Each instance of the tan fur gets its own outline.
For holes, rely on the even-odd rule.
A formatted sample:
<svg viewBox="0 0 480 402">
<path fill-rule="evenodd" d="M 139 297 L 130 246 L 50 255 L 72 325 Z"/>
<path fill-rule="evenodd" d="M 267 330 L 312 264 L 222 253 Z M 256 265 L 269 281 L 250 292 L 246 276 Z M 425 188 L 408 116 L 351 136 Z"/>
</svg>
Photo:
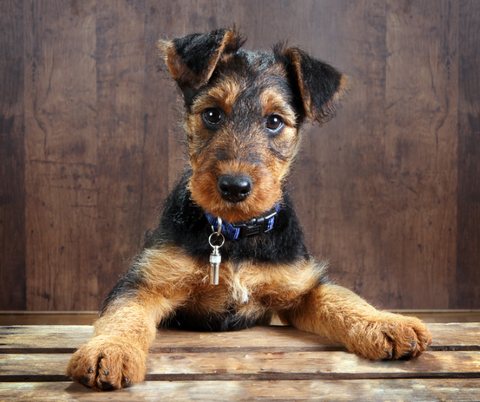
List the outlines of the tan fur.
<svg viewBox="0 0 480 402">
<path fill-rule="evenodd" d="M 216 86 L 212 88 L 207 92 L 197 98 L 192 106 L 192 114 L 200 114 L 206 107 L 217 106 L 224 110 L 228 115 L 232 112 L 232 107 L 239 94 L 245 89 L 244 83 L 238 81 L 230 77 L 229 77 Z"/>
<path fill-rule="evenodd" d="M 220 286 L 211 286 L 208 280 L 209 265 L 188 256 L 180 249 L 175 246 L 160 250 L 144 250 L 137 263 L 147 277 L 148 288 L 142 288 L 130 297 L 118 299 L 110 305 L 105 315 L 96 322 L 93 338 L 74 354 L 67 369 L 67 375 L 81 383 L 83 378 L 89 379 L 84 384 L 97 390 L 102 390 L 102 382 L 109 383 L 115 388 L 119 388 L 142 381 L 145 375 L 145 362 L 149 346 L 155 337 L 156 326 L 176 309 L 181 306 L 191 311 L 215 313 L 224 313 L 231 304 L 238 306 L 238 315 L 250 316 L 254 315 L 261 316 L 268 310 L 274 312 L 281 306 L 295 305 L 300 296 L 307 294 L 315 285 L 325 270 L 325 265 L 310 260 L 290 265 L 259 265 L 248 262 L 235 267 L 232 263 L 223 263 L 220 272 Z M 90 376 L 84 374 L 96 374 Z"/>
<path fill-rule="evenodd" d="M 155 337 L 157 324 L 163 319 L 168 316 L 185 301 L 189 293 L 186 287 L 177 283 L 178 275 L 170 275 L 181 267 L 191 267 L 186 259 L 176 258 L 175 253 L 167 253 L 160 251 L 152 258 L 146 254 L 141 262 L 145 273 L 151 277 L 147 283 L 153 285 L 146 288 L 142 288 L 128 296 L 117 299 L 110 305 L 104 315 L 95 323 L 94 334 L 91 340 L 73 355 L 67 368 L 67 373 L 71 378 L 99 391 L 103 389 L 103 383 L 107 383 L 116 388 L 140 382 L 144 379 L 146 368 L 146 358 L 149 346 Z M 159 280 L 162 272 L 171 272 L 167 280 Z"/>
<path fill-rule="evenodd" d="M 290 264 L 256 264 L 249 262 L 237 265 L 227 261 L 221 265 L 220 276 L 220 283 L 217 287 L 210 285 L 208 278 L 210 264 L 188 257 L 180 248 L 170 247 L 168 251 L 158 250 L 148 250 L 142 254 L 141 263 L 142 269 L 148 277 L 153 292 L 165 295 L 169 299 L 181 294 L 186 296 L 175 304 L 190 308 L 200 305 L 211 312 L 223 312 L 225 306 L 232 304 L 242 305 L 256 300 L 275 310 L 286 305 L 294 305 L 299 297 L 314 288 L 326 269 L 326 264 L 318 264 L 312 259 Z"/>
<path fill-rule="evenodd" d="M 371 359 L 393 358 L 397 359 L 403 356 L 415 357 L 423 352 L 431 341 L 431 335 L 422 322 L 415 317 L 405 317 L 377 310 L 357 295 L 345 288 L 331 284 L 325 284 L 314 289 L 293 309 L 281 311 L 279 315 L 282 320 L 302 330 L 319 334 L 344 345 L 351 351 L 361 356 Z"/>
</svg>

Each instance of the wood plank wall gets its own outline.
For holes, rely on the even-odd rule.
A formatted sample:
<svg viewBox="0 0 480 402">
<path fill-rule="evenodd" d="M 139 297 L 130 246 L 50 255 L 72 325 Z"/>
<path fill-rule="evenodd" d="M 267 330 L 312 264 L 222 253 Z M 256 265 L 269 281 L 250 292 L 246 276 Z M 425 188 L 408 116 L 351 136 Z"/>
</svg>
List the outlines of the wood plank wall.
<svg viewBox="0 0 480 402">
<path fill-rule="evenodd" d="M 142 244 L 143 233 L 155 225 L 158 208 L 185 162 L 178 124 L 178 97 L 173 84 L 156 71 L 156 40 L 161 34 L 170 37 L 236 24 L 247 34 L 247 48 L 266 48 L 286 38 L 349 74 L 354 84 L 349 97 L 335 119 L 323 127 L 306 127 L 304 148 L 292 179 L 292 190 L 312 253 L 331 262 L 330 277 L 384 308 L 434 309 L 480 308 L 480 2 L 473 0 L 367 0 L 280 1 L 254 0 L 104 1 L 5 0 L 0 2 L 0 310 L 95 310 Z"/>
</svg>

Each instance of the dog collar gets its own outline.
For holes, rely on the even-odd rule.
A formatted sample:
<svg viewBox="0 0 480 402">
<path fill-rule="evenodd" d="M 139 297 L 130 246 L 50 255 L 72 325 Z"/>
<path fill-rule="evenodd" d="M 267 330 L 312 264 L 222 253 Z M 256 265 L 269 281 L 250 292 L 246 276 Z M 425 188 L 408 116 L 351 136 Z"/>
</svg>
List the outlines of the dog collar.
<svg viewBox="0 0 480 402">
<path fill-rule="evenodd" d="M 231 224 L 225 221 L 222 222 L 221 233 L 231 240 L 235 240 L 251 236 L 268 232 L 274 227 L 277 215 L 281 208 L 278 202 L 274 208 L 256 218 L 246 221 L 241 221 Z M 218 231 L 218 219 L 210 213 L 205 212 L 205 215 L 214 232 Z"/>
</svg>

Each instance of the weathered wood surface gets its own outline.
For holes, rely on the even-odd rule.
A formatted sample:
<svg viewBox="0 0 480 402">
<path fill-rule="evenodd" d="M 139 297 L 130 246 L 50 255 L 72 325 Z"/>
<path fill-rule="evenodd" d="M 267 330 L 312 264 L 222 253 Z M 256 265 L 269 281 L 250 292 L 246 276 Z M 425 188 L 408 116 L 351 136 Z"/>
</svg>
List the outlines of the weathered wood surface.
<svg viewBox="0 0 480 402">
<path fill-rule="evenodd" d="M 382 308 L 478 308 L 480 301 L 479 249 L 480 109 L 479 28 L 480 2 L 473 0 L 375 0 L 367 1 L 331 0 L 271 1 L 267 0 L 79 1 L 2 0 L 0 8 L 0 309 L 59 310 L 96 310 L 141 246 L 144 232 L 155 225 L 159 205 L 185 164 L 184 149 L 178 143 L 177 95 L 172 84 L 156 72 L 156 41 L 161 34 L 172 37 L 236 24 L 248 35 L 247 49 L 266 48 L 286 38 L 351 75 L 353 86 L 349 97 L 335 119 L 323 127 L 305 127 L 305 144 L 292 179 L 293 194 L 311 252 L 331 262 L 330 276 Z"/>
<path fill-rule="evenodd" d="M 281 351 L 285 349 L 299 351 L 341 350 L 342 348 L 314 334 L 299 331 L 292 327 L 284 326 L 253 327 L 247 330 L 230 332 L 192 332 L 169 329 L 158 330 L 157 337 L 151 348 L 151 352 L 215 352 L 221 350 L 267 350 L 272 352 Z M 9 327 L 0 327 L 0 353 L 54 353 L 71 352 L 87 342 L 93 333 L 93 327 L 89 326 L 11 326 Z M 467 351 L 474 351 L 480 349 L 480 323 L 449 323 L 433 324 L 427 325 L 431 332 L 433 341 L 428 350 L 437 351 L 460 350 Z"/>
<path fill-rule="evenodd" d="M 10 400 L 34 402 L 45 401 L 89 401 L 93 402 L 106 401 L 192 401 L 225 402 L 240 401 L 244 402 L 259 401 L 308 401 L 312 400 L 333 401 L 422 401 L 478 401 L 480 393 L 480 381 L 472 379 L 425 380 L 394 380 L 317 380 L 295 381 L 205 381 L 200 384 L 196 381 L 149 381 L 136 386 L 118 391 L 103 393 L 96 393 L 88 390 L 81 385 L 68 382 L 44 383 L 0 383 L 0 400 Z"/>
<path fill-rule="evenodd" d="M 131 388 L 118 391 L 113 395 L 109 393 L 100 394 L 89 391 L 80 385 L 66 382 L 52 383 L 0 383 L 0 398 L 28 401 L 72 401 L 77 400 L 97 402 L 105 400 L 126 401 L 148 401 L 157 400 L 180 401 L 216 401 L 220 402 L 243 401 L 315 400 L 356 401 L 434 401 L 448 400 L 477 401 L 480 390 L 478 380 L 372 380 L 367 382 L 362 380 L 342 381 L 236 381 L 214 381 L 202 382 L 200 387 L 197 382 L 147 382 Z"/>
<path fill-rule="evenodd" d="M 0 401 L 9 400 L 41 401 L 52 400 L 72 401 L 77 400 L 147 400 L 153 397 L 169 400 L 227 401 L 286 400 L 310 400 L 314 399 L 383 401 L 390 400 L 480 400 L 480 323 L 451 323 L 447 324 L 429 324 L 434 342 L 420 358 L 409 361 L 385 361 L 375 362 L 359 358 L 334 345 L 329 345 L 314 335 L 302 332 L 290 327 L 258 327 L 243 331 L 223 333 L 208 333 L 171 330 L 160 330 L 148 358 L 146 382 L 118 392 L 97 394 L 69 381 L 64 371 L 73 350 L 88 340 L 92 333 L 92 326 L 26 326 L 0 327 Z"/>
<path fill-rule="evenodd" d="M 412 361 L 370 361 L 345 352 L 313 352 L 291 352 L 287 348 L 282 352 L 242 351 L 244 350 L 195 353 L 150 353 L 147 365 L 147 380 L 240 380 L 300 380 L 323 379 L 378 379 L 401 378 L 480 378 L 480 352 L 425 352 L 420 359 Z M 64 372 L 71 354 L 0 354 L 0 381 L 61 381 L 67 379 Z"/>
<path fill-rule="evenodd" d="M 24 49 L 20 44 L 24 42 L 24 29 L 23 6 L 20 1 L 0 1 L 0 158 L 0 308 L 21 309 L 26 309 L 26 253 L 27 247 L 25 241 L 25 189 L 24 182 L 25 178 L 24 121 L 24 79 L 23 75 L 24 61 Z"/>
<path fill-rule="evenodd" d="M 480 237 L 477 224 L 480 220 L 480 166 L 480 145 L 476 142 L 480 135 L 480 68 L 480 41 L 478 40 L 470 47 L 469 41 L 480 34 L 480 12 L 472 12 L 472 8 L 480 5 L 474 0 L 460 1 L 459 8 L 460 26 L 458 39 L 459 49 L 459 72 L 458 139 L 458 179 L 457 232 L 467 234 L 473 227 L 477 228 L 477 235 L 471 236 L 457 236 L 457 265 L 455 281 L 456 288 L 449 292 L 453 300 L 453 304 L 462 304 L 467 308 L 478 308 L 480 298 L 480 280 L 479 276 L 480 270 L 469 270 L 469 266 L 479 265 L 480 257 Z M 476 71 L 476 73 L 470 76 L 469 71 Z M 478 303 L 471 303 L 476 299 Z"/>
</svg>

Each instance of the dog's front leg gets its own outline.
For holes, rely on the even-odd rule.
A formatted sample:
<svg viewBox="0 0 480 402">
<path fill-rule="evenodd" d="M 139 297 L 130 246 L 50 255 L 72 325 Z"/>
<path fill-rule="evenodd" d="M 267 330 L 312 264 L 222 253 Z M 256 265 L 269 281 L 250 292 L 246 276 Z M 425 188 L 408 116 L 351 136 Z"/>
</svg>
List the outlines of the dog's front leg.
<svg viewBox="0 0 480 402">
<path fill-rule="evenodd" d="M 88 343 L 75 352 L 70 361 L 66 372 L 72 379 L 98 391 L 121 388 L 142 381 L 146 373 L 146 358 L 149 346 L 155 338 L 156 326 L 161 320 L 175 309 L 182 300 L 181 295 L 177 294 L 176 298 L 166 298 L 159 294 L 145 290 L 140 290 L 130 297 L 122 297 L 114 300 L 94 326 L 94 335 Z"/>
<path fill-rule="evenodd" d="M 279 312 L 280 318 L 284 321 L 302 330 L 319 334 L 346 346 L 348 350 L 360 356 L 374 360 L 381 359 L 395 359 L 416 357 L 423 352 L 431 341 L 431 335 L 423 322 L 416 318 L 403 316 L 377 310 L 357 295 L 345 288 L 333 284 L 325 283 L 317 286 L 304 296 L 300 302 L 295 308 Z"/>
</svg>

